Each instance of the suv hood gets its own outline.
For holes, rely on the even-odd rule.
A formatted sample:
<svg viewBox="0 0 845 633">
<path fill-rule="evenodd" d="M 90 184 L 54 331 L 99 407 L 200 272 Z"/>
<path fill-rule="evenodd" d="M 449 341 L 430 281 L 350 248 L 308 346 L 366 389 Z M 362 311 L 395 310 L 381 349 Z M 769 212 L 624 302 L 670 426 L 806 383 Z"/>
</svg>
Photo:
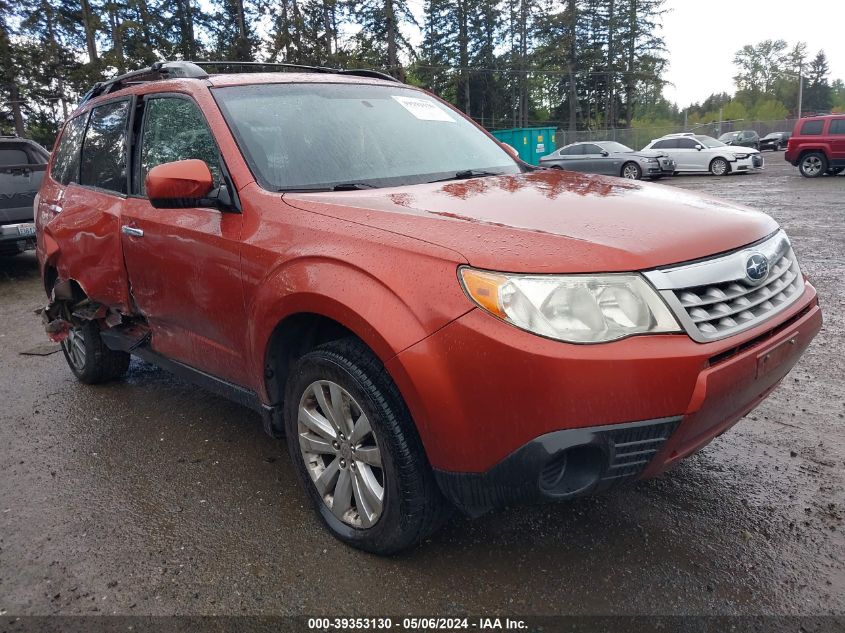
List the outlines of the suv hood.
<svg viewBox="0 0 845 633">
<path fill-rule="evenodd" d="M 778 228 L 776 222 L 765 214 L 717 200 L 691 194 L 672 187 L 556 170 L 540 170 L 524 174 L 362 191 L 284 194 L 283 199 L 288 205 L 433 243 L 459 253 L 471 266 L 511 272 L 614 272 L 646 269 L 700 258 L 743 246 L 767 236 Z"/>
</svg>

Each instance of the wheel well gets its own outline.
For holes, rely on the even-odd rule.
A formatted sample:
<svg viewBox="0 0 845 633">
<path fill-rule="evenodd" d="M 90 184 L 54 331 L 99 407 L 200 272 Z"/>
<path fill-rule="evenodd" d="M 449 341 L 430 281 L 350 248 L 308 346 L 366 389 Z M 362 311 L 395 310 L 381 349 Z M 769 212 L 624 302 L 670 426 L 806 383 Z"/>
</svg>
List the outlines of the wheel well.
<svg viewBox="0 0 845 633">
<path fill-rule="evenodd" d="M 802 150 L 798 158 L 799 163 L 806 155 L 811 154 L 820 154 L 826 158 L 827 160 L 827 156 L 823 149 L 819 148 L 811 148 Z"/>
<path fill-rule="evenodd" d="M 709 169 L 712 170 L 713 163 L 717 160 L 723 160 L 726 164 L 728 172 L 732 171 L 731 165 L 731 161 L 727 157 L 721 156 L 717 156 L 710 160 Z"/>
<path fill-rule="evenodd" d="M 624 172 L 625 167 L 630 164 L 632 164 L 639 168 L 642 171 L 639 165 L 636 161 L 632 160 L 628 160 L 622 164 L 620 171 L 620 174 Z"/>
<path fill-rule="evenodd" d="M 47 266 L 44 270 L 43 280 L 45 292 L 49 298 L 52 292 L 53 287 L 58 278 L 58 272 L 56 268 L 51 266 Z"/>
<path fill-rule="evenodd" d="M 45 268 L 43 278 L 44 288 L 48 298 L 52 299 L 53 290 L 59 278 L 58 270 L 55 267 L 49 266 Z M 75 304 L 85 299 L 87 295 L 79 283 L 75 280 L 71 279 L 68 283 L 66 291 L 69 290 L 70 296 L 64 299 L 71 299 Z"/>
<path fill-rule="evenodd" d="M 330 318 L 314 313 L 298 313 L 287 317 L 276 326 L 268 342 L 265 357 L 264 371 L 267 393 L 272 404 L 277 404 L 282 401 L 285 385 L 291 368 L 298 358 L 322 344 L 343 338 L 354 337 L 358 338 L 351 330 Z"/>
</svg>

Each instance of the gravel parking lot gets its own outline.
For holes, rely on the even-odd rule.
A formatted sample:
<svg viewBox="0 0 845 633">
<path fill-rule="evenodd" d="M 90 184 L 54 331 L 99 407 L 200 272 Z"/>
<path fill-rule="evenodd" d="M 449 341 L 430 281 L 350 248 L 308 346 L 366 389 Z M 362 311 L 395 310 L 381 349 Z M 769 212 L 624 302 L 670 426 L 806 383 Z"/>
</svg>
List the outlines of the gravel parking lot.
<svg viewBox="0 0 845 633">
<path fill-rule="evenodd" d="M 264 436 L 256 414 L 177 380 L 152 366 L 134 361 L 128 380 L 92 388 L 75 382 L 61 354 L 21 355 L 28 351 L 51 351 L 34 310 L 44 301 L 33 254 L 0 260 L 0 610 L 1 616 L 67 614 L 292 614 L 296 615 L 507 614 L 845 614 L 845 413 L 843 343 L 845 304 L 845 176 L 808 180 L 783 161 L 781 153 L 768 153 L 765 173 L 726 177 L 677 177 L 666 184 L 753 206 L 772 215 L 789 232 L 805 272 L 819 289 L 827 323 L 812 347 L 775 393 L 741 423 L 665 477 L 604 495 L 558 505 L 509 508 L 472 521 L 457 517 L 420 548 L 393 558 L 378 558 L 344 547 L 321 528 L 296 481 L 283 443 Z"/>
</svg>

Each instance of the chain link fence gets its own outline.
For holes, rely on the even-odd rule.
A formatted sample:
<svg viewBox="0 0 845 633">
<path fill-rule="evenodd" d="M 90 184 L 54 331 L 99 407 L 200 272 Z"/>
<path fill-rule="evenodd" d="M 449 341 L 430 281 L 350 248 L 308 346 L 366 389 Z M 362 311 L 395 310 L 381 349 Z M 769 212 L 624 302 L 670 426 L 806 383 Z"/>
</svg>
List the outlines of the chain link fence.
<svg viewBox="0 0 845 633">
<path fill-rule="evenodd" d="M 652 140 L 670 133 L 689 132 L 711 136 L 717 138 L 723 133 L 744 130 L 754 130 L 762 137 L 773 132 L 791 132 L 796 122 L 795 118 L 769 121 L 726 121 L 695 125 L 690 125 L 685 130 L 683 126 L 675 126 L 624 128 L 616 128 L 570 132 L 563 129 L 558 129 L 556 135 L 556 144 L 558 148 L 576 142 L 601 141 L 615 141 L 637 150 L 641 149 Z"/>
</svg>

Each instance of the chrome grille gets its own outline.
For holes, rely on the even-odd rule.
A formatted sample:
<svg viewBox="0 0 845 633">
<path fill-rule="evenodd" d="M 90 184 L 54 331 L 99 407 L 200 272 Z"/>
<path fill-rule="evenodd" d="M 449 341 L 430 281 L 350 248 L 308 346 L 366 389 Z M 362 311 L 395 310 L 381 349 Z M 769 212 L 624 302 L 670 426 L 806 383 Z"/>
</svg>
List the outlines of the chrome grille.
<svg viewBox="0 0 845 633">
<path fill-rule="evenodd" d="M 755 326 L 778 313 L 799 298 L 803 291 L 804 283 L 796 257 L 785 234 L 780 231 L 772 237 L 759 244 L 704 261 L 668 269 L 648 272 L 646 276 L 658 289 L 692 338 L 701 342 L 721 339 Z M 751 280 L 746 273 L 747 261 L 753 255 L 764 255 L 768 262 L 768 274 L 760 281 Z"/>
</svg>

